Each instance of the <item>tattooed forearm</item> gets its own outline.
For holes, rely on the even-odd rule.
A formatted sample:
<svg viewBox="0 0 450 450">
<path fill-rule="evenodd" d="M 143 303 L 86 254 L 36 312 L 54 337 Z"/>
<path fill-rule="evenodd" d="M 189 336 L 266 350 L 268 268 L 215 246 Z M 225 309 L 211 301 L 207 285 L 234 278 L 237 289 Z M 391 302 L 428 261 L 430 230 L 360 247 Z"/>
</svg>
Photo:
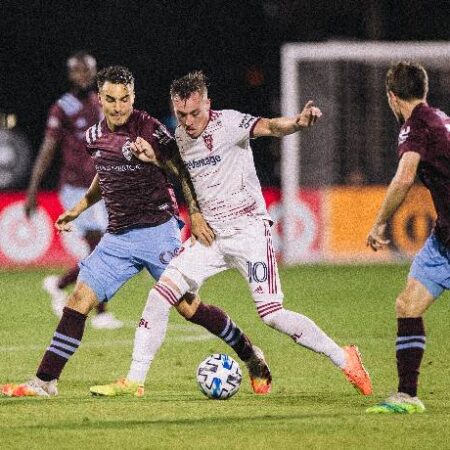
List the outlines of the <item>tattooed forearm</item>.
<svg viewBox="0 0 450 450">
<path fill-rule="evenodd" d="M 185 167 L 183 162 L 180 156 L 177 155 L 170 160 L 166 162 L 166 166 L 180 181 L 183 193 L 190 215 L 200 212 L 200 208 L 197 201 L 197 198 L 193 184 L 188 172 Z"/>
</svg>

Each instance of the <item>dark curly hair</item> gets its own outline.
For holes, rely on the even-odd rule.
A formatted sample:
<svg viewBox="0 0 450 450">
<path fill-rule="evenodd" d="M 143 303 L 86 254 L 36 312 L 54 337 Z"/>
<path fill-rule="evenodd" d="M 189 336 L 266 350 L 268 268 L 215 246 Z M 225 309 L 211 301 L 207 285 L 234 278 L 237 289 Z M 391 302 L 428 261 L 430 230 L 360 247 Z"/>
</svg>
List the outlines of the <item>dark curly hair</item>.
<svg viewBox="0 0 450 450">
<path fill-rule="evenodd" d="M 123 66 L 110 66 L 99 71 L 96 77 L 96 81 L 98 89 L 100 90 L 106 81 L 115 84 L 122 84 L 127 85 L 129 84 L 134 85 L 134 77 L 131 71 L 127 68 Z"/>
<path fill-rule="evenodd" d="M 402 100 L 422 99 L 428 94 L 428 76 L 426 71 L 422 65 L 409 61 L 402 61 L 391 66 L 388 71 L 386 77 L 386 87 L 387 91 L 391 91 Z"/>
<path fill-rule="evenodd" d="M 184 76 L 172 82 L 170 90 L 170 94 L 171 98 L 178 97 L 182 100 L 187 100 L 192 93 L 199 92 L 206 95 L 209 83 L 208 84 L 208 79 L 204 73 L 200 70 L 191 72 Z"/>
</svg>

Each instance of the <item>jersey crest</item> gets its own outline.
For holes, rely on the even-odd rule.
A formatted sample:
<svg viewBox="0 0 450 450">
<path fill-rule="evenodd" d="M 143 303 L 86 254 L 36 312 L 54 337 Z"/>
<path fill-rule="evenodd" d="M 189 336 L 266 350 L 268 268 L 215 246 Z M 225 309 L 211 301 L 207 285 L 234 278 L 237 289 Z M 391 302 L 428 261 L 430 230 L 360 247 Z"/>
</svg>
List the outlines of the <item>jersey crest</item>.
<svg viewBox="0 0 450 450">
<path fill-rule="evenodd" d="M 211 152 L 213 149 L 213 138 L 212 134 L 203 134 L 202 136 L 205 144 L 209 152 Z"/>
<path fill-rule="evenodd" d="M 122 151 L 122 153 L 126 160 L 131 161 L 133 154 L 130 147 L 131 142 L 130 139 L 127 138 L 121 149 Z"/>
</svg>

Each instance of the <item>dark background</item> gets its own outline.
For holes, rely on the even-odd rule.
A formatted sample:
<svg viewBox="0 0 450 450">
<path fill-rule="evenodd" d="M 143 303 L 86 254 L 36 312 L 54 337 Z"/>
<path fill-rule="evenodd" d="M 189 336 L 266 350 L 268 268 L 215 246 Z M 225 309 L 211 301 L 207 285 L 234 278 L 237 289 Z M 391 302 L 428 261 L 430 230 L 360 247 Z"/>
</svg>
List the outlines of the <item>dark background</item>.
<svg viewBox="0 0 450 450">
<path fill-rule="evenodd" d="M 324 41 L 332 39 L 377 40 L 448 40 L 450 36 L 450 1 L 387 0 L 309 1 L 295 0 L 204 1 L 178 0 L 164 1 L 54 1 L 0 1 L 0 112 L 17 114 L 19 127 L 29 139 L 35 155 L 41 141 L 48 108 L 67 88 L 65 61 L 73 51 L 83 49 L 93 53 L 100 68 L 112 64 L 127 65 L 135 73 L 137 96 L 136 107 L 145 109 L 162 120 L 169 115 L 168 90 L 171 81 L 193 69 L 203 69 L 211 79 L 210 94 L 215 109 L 232 108 L 262 116 L 273 116 L 279 114 L 279 51 L 281 43 L 295 41 Z M 257 158 L 258 171 L 264 185 L 276 185 L 280 181 L 273 168 L 278 158 L 277 148 L 262 140 L 255 142 L 254 149 L 264 155 Z M 56 163 L 45 180 L 44 188 L 54 188 Z"/>
</svg>

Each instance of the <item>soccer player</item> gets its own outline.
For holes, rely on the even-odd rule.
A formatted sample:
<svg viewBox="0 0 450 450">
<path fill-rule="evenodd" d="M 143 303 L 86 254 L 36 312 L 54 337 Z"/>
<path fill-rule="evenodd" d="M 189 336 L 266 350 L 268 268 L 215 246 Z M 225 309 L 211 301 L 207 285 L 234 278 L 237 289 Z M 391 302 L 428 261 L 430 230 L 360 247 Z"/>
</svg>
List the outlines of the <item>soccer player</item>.
<svg viewBox="0 0 450 450">
<path fill-rule="evenodd" d="M 401 127 L 398 140 L 398 149 L 399 161 L 396 173 L 389 186 L 386 195 L 366 242 L 375 252 L 389 243 L 384 234 L 388 220 L 402 204 L 417 175 L 430 191 L 437 214 L 437 219 L 433 231 L 420 251 L 413 260 L 405 288 L 396 299 L 397 328 L 396 353 L 398 380 L 398 392 L 383 402 L 368 409 L 368 413 L 422 413 L 425 409 L 424 405 L 417 396 L 419 370 L 425 349 L 426 339 L 424 324 L 422 316 L 435 299 L 439 297 L 446 288 L 450 290 L 450 118 L 443 112 L 427 104 L 428 76 L 424 68 L 419 64 L 411 62 L 401 62 L 389 68 L 386 78 L 386 88 L 389 105 Z"/>
<path fill-rule="evenodd" d="M 165 167 L 179 176 L 190 213 L 192 233 L 206 247 L 212 243 L 214 235 L 200 213 L 189 176 L 181 160 L 175 141 L 162 124 L 145 112 L 134 109 L 134 77 L 126 67 L 114 66 L 99 71 L 97 78 L 100 102 L 105 118 L 86 131 L 87 148 L 94 161 L 97 173 L 87 193 L 72 209 L 63 213 L 55 224 L 60 231 L 69 230 L 73 220 L 103 197 L 107 208 L 109 221 L 106 233 L 92 253 L 80 263 L 80 271 L 74 292 L 70 295 L 57 329 L 37 371 L 36 377 L 24 384 L 5 384 L 0 391 L 5 396 L 36 396 L 49 397 L 57 395 L 57 382 L 65 365 L 80 345 L 87 315 L 98 302 L 107 302 L 124 283 L 145 268 L 155 279 L 159 278 L 170 260 L 180 249 L 179 221 L 177 217 L 177 206 Z M 251 378 L 259 382 L 254 392 L 267 393 L 271 386 L 271 375 L 261 350 L 253 345 L 247 337 L 225 312 L 214 306 L 204 305 L 187 292 L 177 309 L 187 320 L 202 326 L 226 342 L 246 364 Z M 150 363 L 147 352 L 138 343 L 133 354 L 134 363 L 126 379 L 120 380 L 97 393 L 103 395 L 144 395 L 144 389 L 141 380 L 145 378 L 147 367 Z M 169 309 L 165 307 L 166 300 L 153 301 L 154 307 L 139 323 L 136 334 L 137 338 L 151 326 L 161 331 L 155 341 L 147 343 L 150 356 L 159 347 L 167 325 Z M 151 158 L 145 156 L 150 152 Z"/>
<path fill-rule="evenodd" d="M 62 164 L 59 176 L 59 199 L 65 209 L 70 209 L 81 199 L 95 176 L 95 169 L 92 161 L 85 149 L 84 137 L 86 129 L 95 124 L 103 117 L 96 93 L 92 90 L 96 72 L 96 62 L 93 56 L 84 52 L 77 52 L 68 58 L 67 63 L 68 76 L 71 86 L 70 91 L 66 93 L 52 105 L 49 111 L 45 135 L 33 169 L 25 203 L 25 213 L 28 218 L 37 208 L 37 193 L 45 173 L 59 150 L 62 156 Z M 76 221 L 76 227 L 92 251 L 99 242 L 107 224 L 107 217 L 103 202 L 99 202 Z M 44 289 L 50 294 L 53 311 L 60 318 L 67 299 L 64 288 L 76 282 L 79 271 L 78 264 L 59 277 L 54 275 L 46 277 L 43 282 Z M 99 303 L 96 316 L 92 318 L 91 324 L 94 328 L 105 329 L 118 329 L 124 324 L 110 312 L 105 312 L 106 304 Z"/>
<path fill-rule="evenodd" d="M 151 320 L 157 309 L 159 317 L 167 317 L 169 311 L 186 292 L 197 292 L 206 279 L 218 273 L 231 268 L 237 269 L 247 281 L 259 316 L 265 324 L 291 337 L 295 343 L 329 357 L 335 366 L 341 369 L 349 381 L 364 395 L 370 395 L 372 390 L 370 377 L 362 364 L 358 349 L 354 345 L 342 348 L 331 339 L 310 319 L 283 307 L 283 298 L 270 228 L 271 220 L 267 212 L 255 168 L 249 139 L 264 136 L 282 136 L 297 132 L 312 125 L 321 115 L 321 111 L 308 102 L 301 113 L 292 118 L 283 117 L 271 119 L 257 117 L 232 110 L 211 111 L 206 78 L 200 70 L 188 74 L 172 83 L 170 94 L 179 124 L 175 133 L 177 143 L 185 165 L 191 177 L 202 213 L 216 235 L 212 245 L 206 246 L 199 240 L 191 246 L 185 245 L 170 264 L 151 291 L 141 319 L 150 323 L 147 328 L 138 330 L 135 340 L 135 349 L 132 366 L 136 355 L 142 352 L 147 354 L 147 361 L 151 362 L 158 347 L 155 343 L 162 342 L 162 324 Z"/>
</svg>

